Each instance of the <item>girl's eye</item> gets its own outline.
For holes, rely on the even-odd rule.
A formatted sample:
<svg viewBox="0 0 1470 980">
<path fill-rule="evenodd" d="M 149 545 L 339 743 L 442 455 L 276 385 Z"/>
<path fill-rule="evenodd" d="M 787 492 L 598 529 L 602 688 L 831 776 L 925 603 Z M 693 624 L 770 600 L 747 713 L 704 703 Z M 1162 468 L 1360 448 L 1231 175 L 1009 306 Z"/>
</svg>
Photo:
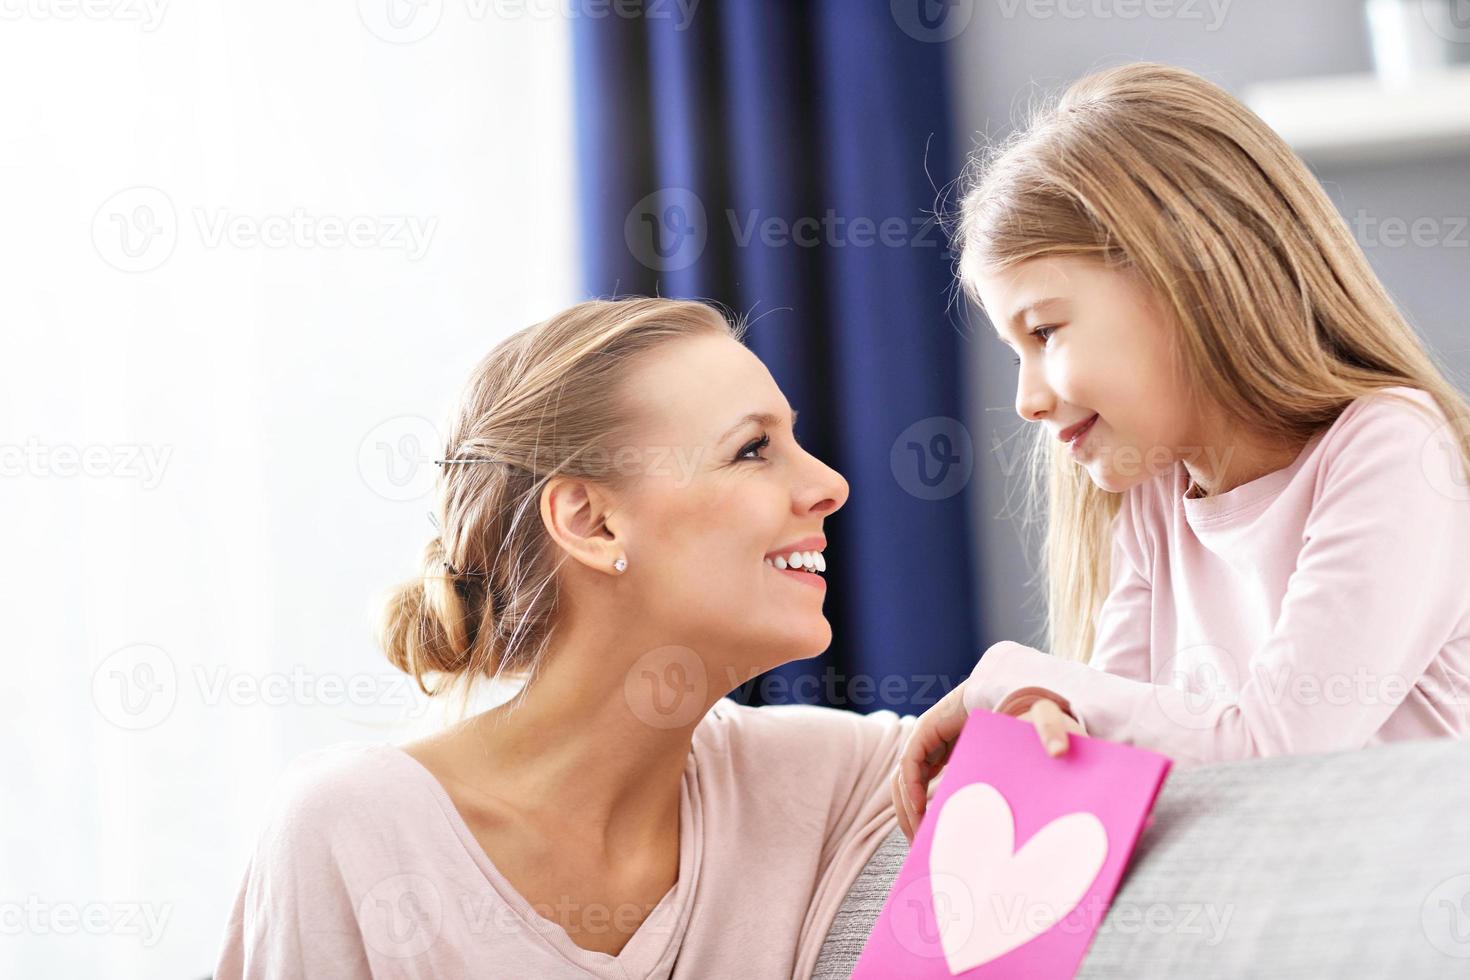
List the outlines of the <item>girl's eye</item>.
<svg viewBox="0 0 1470 980">
<path fill-rule="evenodd" d="M 757 460 L 766 458 L 758 455 L 751 457 L 747 457 L 747 453 L 759 453 L 759 451 L 768 447 L 770 443 L 770 439 L 768 434 L 764 434 L 761 438 L 750 443 L 741 450 L 737 457 L 737 460 Z"/>
<path fill-rule="evenodd" d="M 1030 332 L 1029 336 L 1039 337 L 1043 347 L 1051 332 L 1059 328 L 1055 326 L 1041 326 Z M 1021 362 L 1021 358 L 1017 357 L 1013 359 L 1013 365 L 1019 367 Z M 1047 336 L 1043 337 L 1041 335 L 1043 331 L 1048 331 Z"/>
</svg>

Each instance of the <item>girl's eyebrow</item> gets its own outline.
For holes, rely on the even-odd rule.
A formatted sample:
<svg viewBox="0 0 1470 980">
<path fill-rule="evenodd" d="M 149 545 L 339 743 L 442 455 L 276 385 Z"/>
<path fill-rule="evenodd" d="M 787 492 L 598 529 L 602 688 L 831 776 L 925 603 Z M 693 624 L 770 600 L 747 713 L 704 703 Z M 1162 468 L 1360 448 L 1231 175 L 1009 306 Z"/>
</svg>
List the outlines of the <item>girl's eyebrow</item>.
<svg viewBox="0 0 1470 980">
<path fill-rule="evenodd" d="M 1054 296 L 1031 301 L 1023 305 L 1011 314 L 1008 322 L 1017 326 L 1024 322 L 1026 314 L 1037 311 L 1050 304 L 1065 302 L 1065 297 Z M 997 337 L 1009 345 L 1009 343 L 997 325 L 996 331 Z"/>
<path fill-rule="evenodd" d="M 716 441 L 716 445 L 723 443 L 745 425 L 753 423 L 768 427 L 778 426 L 781 422 L 779 417 L 770 413 L 756 412 L 744 416 L 732 426 Z M 793 409 L 790 421 L 791 427 L 794 431 L 799 413 Z"/>
</svg>

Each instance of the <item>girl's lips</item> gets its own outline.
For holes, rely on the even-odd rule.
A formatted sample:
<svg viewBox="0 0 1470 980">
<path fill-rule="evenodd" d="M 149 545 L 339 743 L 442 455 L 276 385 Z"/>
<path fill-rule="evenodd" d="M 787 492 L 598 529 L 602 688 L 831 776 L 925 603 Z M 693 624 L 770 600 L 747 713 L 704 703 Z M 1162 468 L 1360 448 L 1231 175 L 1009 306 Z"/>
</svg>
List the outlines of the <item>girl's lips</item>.
<svg viewBox="0 0 1470 980">
<path fill-rule="evenodd" d="M 1098 418 L 1095 414 L 1091 419 L 1084 423 L 1080 429 L 1073 435 L 1069 441 L 1069 450 L 1075 455 Z"/>
</svg>

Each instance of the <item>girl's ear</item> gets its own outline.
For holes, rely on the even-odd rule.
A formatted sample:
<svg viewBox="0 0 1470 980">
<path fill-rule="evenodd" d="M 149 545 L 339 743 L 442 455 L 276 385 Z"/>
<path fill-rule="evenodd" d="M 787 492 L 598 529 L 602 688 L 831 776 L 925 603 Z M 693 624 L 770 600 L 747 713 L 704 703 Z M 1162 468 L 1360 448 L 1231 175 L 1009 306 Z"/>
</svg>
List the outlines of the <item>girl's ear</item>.
<svg viewBox="0 0 1470 980">
<path fill-rule="evenodd" d="M 612 518 L 610 498 L 601 487 L 588 481 L 566 477 L 553 477 L 543 488 L 539 499 L 541 519 L 551 537 L 568 555 L 590 568 L 609 573 L 615 573 L 614 563 L 626 554 L 626 542 L 616 535 L 609 523 Z"/>
</svg>

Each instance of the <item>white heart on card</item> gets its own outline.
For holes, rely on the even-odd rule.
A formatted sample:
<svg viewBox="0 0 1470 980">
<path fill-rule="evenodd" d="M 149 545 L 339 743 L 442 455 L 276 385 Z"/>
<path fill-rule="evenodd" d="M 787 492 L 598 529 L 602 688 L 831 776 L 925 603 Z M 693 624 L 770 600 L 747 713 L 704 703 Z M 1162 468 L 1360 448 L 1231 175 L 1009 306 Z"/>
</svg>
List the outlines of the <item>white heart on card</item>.
<svg viewBox="0 0 1470 980">
<path fill-rule="evenodd" d="M 1016 851 L 1014 816 L 1004 796 L 991 784 L 976 782 L 963 787 L 949 797 L 938 816 L 929 857 L 930 877 L 935 909 L 965 909 L 969 928 L 939 920 L 940 940 L 950 974 L 959 974 L 989 962 L 1047 932 L 1076 908 L 1096 880 L 1108 853 L 1107 831 L 1093 812 L 1073 812 L 1050 821 Z"/>
</svg>

